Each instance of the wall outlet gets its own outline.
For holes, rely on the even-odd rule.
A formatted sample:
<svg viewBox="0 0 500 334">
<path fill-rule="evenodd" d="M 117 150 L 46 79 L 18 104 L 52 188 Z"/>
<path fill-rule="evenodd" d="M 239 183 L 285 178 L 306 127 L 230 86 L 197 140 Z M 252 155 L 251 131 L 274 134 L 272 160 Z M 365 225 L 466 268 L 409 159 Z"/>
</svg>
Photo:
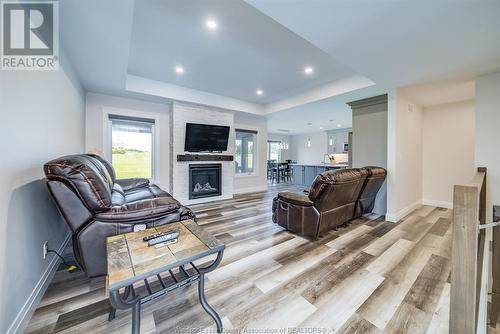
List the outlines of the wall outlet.
<svg viewBox="0 0 500 334">
<path fill-rule="evenodd" d="M 45 241 L 42 246 L 42 251 L 43 259 L 46 259 L 47 258 L 48 250 L 48 241 Z"/>
</svg>

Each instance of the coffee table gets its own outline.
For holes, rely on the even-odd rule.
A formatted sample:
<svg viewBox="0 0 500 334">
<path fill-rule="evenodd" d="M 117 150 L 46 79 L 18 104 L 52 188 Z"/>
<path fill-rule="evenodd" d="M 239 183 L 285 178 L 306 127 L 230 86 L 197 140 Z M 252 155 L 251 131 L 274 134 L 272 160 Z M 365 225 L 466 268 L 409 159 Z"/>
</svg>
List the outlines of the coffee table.
<svg viewBox="0 0 500 334">
<path fill-rule="evenodd" d="M 222 333 L 222 325 L 219 315 L 207 302 L 204 292 L 204 275 L 213 270 L 219 265 L 222 259 L 225 246 L 191 219 L 141 231 L 118 235 L 107 238 L 107 257 L 108 265 L 107 288 L 112 309 L 109 315 L 109 321 L 113 320 L 117 309 L 132 309 L 132 334 L 138 334 L 140 330 L 140 315 L 141 305 L 182 287 L 198 282 L 198 292 L 201 304 L 205 310 L 216 322 L 218 332 Z M 177 243 L 160 248 L 150 247 L 142 239 L 149 234 L 174 230 L 179 232 Z M 216 258 L 207 265 L 200 267 L 194 264 L 195 261 L 216 253 Z M 133 286 L 141 284 L 147 288 L 144 294 L 137 294 Z M 173 272 L 178 270 L 177 275 Z M 153 285 L 157 286 L 156 290 Z"/>
</svg>

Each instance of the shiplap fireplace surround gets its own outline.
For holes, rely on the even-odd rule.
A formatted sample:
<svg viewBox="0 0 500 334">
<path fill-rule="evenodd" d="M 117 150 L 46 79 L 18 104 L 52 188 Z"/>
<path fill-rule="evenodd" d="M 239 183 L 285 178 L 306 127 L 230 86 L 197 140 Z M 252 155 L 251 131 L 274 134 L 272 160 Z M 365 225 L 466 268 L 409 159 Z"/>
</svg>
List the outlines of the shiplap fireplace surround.
<svg viewBox="0 0 500 334">
<path fill-rule="evenodd" d="M 170 159 L 170 188 L 174 197 L 184 204 L 192 204 L 224 199 L 229 199 L 233 197 L 233 183 L 235 172 L 234 161 L 221 161 L 222 168 L 221 179 L 221 195 L 203 198 L 189 199 L 189 166 L 196 164 L 206 164 L 206 161 L 177 161 L 177 155 L 181 155 L 189 153 L 184 151 L 184 147 L 186 130 L 186 123 L 194 123 L 229 126 L 230 131 L 227 151 L 222 152 L 222 154 L 233 155 L 235 150 L 234 116 L 232 112 L 205 106 L 186 104 L 179 102 L 173 102 L 172 107 L 170 126 L 170 150 L 171 154 Z"/>
</svg>

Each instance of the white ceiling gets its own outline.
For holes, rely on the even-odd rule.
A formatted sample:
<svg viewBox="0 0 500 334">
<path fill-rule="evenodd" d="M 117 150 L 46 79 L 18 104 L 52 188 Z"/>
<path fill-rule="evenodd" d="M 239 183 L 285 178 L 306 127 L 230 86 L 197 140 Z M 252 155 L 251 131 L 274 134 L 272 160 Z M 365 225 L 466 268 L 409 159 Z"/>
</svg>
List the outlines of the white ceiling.
<svg viewBox="0 0 500 334">
<path fill-rule="evenodd" d="M 209 94 L 213 94 L 224 103 L 234 106 L 233 100 L 241 101 L 242 109 L 249 105 L 249 112 L 265 113 L 264 105 L 282 100 L 302 92 L 353 77 L 361 77 L 347 67 L 335 61 L 331 56 L 284 27 L 243 1 L 237 0 L 106 0 L 88 0 L 84 1 L 68 0 L 60 3 L 60 24 L 61 44 L 86 90 L 119 95 L 138 95 L 126 87 L 128 78 L 141 79 L 150 86 L 162 87 L 160 92 L 148 92 L 141 88 L 139 96 L 158 96 L 168 99 L 182 99 L 198 103 Z M 213 32 L 205 27 L 206 18 L 215 18 L 219 27 Z M 303 73 L 305 66 L 313 66 L 314 73 L 308 76 Z M 185 70 L 184 75 L 176 75 L 174 70 L 180 64 Z M 259 97 L 255 93 L 259 87 L 265 93 Z"/>
<path fill-rule="evenodd" d="M 128 56 L 133 16 L 134 0 L 107 1 L 91 0 L 82 1 L 74 0 L 67 0 L 59 2 L 60 14 L 60 30 L 61 50 L 69 60 L 84 87 L 87 91 L 119 95 L 124 94 L 125 83 L 128 65 Z"/>
<path fill-rule="evenodd" d="M 274 113 L 265 116 L 300 134 L 309 117 L 327 122 L 335 112 L 343 113 L 346 96 L 357 96 L 349 100 L 373 96 L 401 86 L 421 104 L 426 105 L 470 95 L 470 80 L 481 74 L 500 69 L 500 0 L 443 0 L 401 1 L 389 0 L 369 1 L 319 0 L 188 0 L 66 0 L 60 2 L 60 29 L 62 49 L 87 91 L 151 99 L 177 99 L 259 114 Z M 208 31 L 204 24 L 208 17 L 216 19 L 220 25 L 216 31 Z M 306 64 L 315 67 L 315 75 L 308 77 L 302 72 Z M 178 64 L 185 68 L 184 76 L 176 76 L 173 69 Z M 257 88 L 265 90 L 262 98 L 254 95 Z M 420 84 L 440 80 L 438 85 Z"/>
<path fill-rule="evenodd" d="M 376 83 L 376 87 L 358 90 L 356 92 L 379 90 L 385 86 L 386 91 L 403 86 L 402 92 L 423 107 L 466 100 L 474 98 L 474 78 L 482 74 L 500 69 L 500 1 L 485 0 L 480 2 L 467 0 L 411 1 L 380 0 L 375 2 L 334 0 L 324 1 L 297 0 L 292 1 L 270 0 L 244 0 L 289 29 L 328 53 L 338 61 Z M 269 117 L 269 130 L 276 133 L 275 121 L 294 132 L 302 133 L 307 130 L 306 120 L 313 116 L 327 125 L 332 114 L 338 117 L 345 116 L 349 109 L 344 103 L 341 95 L 321 101 L 283 111 Z M 294 118 L 292 111 L 302 116 Z"/>
<path fill-rule="evenodd" d="M 168 0 L 148 0 L 135 2 L 128 70 L 129 74 L 164 82 L 262 104 L 274 102 L 317 86 L 355 74 L 354 72 L 336 62 L 332 57 L 265 15 L 243 1 L 227 0 L 192 0 L 188 1 Z M 208 18 L 213 18 L 219 23 L 215 31 L 208 30 L 205 23 Z M 307 66 L 314 66 L 315 72 L 311 75 L 305 75 L 303 69 Z M 175 65 L 182 65 L 185 71 L 182 75 L 175 74 Z M 257 96 L 255 91 L 259 88 L 265 92 L 262 96 Z"/>
<path fill-rule="evenodd" d="M 352 112 L 347 103 L 367 97 L 380 95 L 386 93 L 383 88 L 375 86 L 371 86 L 362 89 L 298 106 L 266 115 L 268 122 L 268 132 L 291 135 L 310 133 L 342 128 L 348 128 L 352 127 Z"/>
<path fill-rule="evenodd" d="M 369 87 L 298 106 L 266 115 L 268 122 L 268 132 L 292 135 L 316 132 L 323 130 L 336 129 L 339 123 L 344 128 L 352 127 L 352 113 L 350 108 L 346 103 L 364 98 L 370 96 L 376 96 L 388 92 L 379 85 L 374 85 Z M 415 103 L 422 107 L 427 107 L 470 100 L 475 99 L 475 81 L 467 79 L 450 79 L 448 80 L 442 80 L 402 87 L 398 91 Z"/>
<path fill-rule="evenodd" d="M 292 135 L 308 133 L 314 133 L 333 129 L 348 128 L 352 127 L 352 113 L 350 108 L 344 103 L 327 99 L 307 104 L 271 114 L 267 116 L 268 122 L 268 132 L 288 135 Z M 300 113 L 301 117 L 297 117 Z"/>
<path fill-rule="evenodd" d="M 344 64 L 378 84 L 394 87 L 445 77 L 460 75 L 474 76 L 500 68 L 500 1 L 494 0 L 477 1 L 473 0 L 456 0 L 416 1 L 406 0 L 352 1 L 338 0 L 320 1 L 298 0 L 292 1 L 270 0 L 246 0 L 246 1 L 302 37 L 331 55 L 338 61 Z"/>
</svg>

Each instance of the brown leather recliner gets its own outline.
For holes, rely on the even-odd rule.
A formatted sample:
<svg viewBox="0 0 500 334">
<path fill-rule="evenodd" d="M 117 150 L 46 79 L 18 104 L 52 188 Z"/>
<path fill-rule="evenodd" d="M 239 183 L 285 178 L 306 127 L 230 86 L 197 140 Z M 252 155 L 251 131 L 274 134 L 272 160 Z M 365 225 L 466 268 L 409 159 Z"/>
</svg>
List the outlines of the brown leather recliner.
<svg viewBox="0 0 500 334">
<path fill-rule="evenodd" d="M 147 179 L 131 179 L 117 180 L 112 165 L 105 160 L 95 155 L 87 154 L 62 157 L 48 162 L 44 166 L 44 170 L 47 180 L 47 185 L 49 190 L 72 232 L 75 259 L 89 277 L 101 276 L 107 274 L 106 240 L 108 236 L 131 232 L 135 224 L 143 224 L 148 228 L 195 217 L 194 213 L 188 208 L 182 205 L 172 196 L 155 185 L 150 185 Z"/>
<path fill-rule="evenodd" d="M 312 185 L 308 195 L 285 192 L 280 193 L 273 201 L 273 221 L 278 224 L 295 233 L 315 239 L 333 229 L 355 218 L 358 205 L 360 212 L 373 208 L 374 197 L 381 185 L 377 189 L 380 173 L 377 168 L 374 179 L 370 179 L 369 188 L 366 183 L 370 175 L 370 168 L 352 169 L 345 169 L 325 172 L 317 176 Z M 364 197 L 363 190 L 369 190 L 369 195 Z"/>
<path fill-rule="evenodd" d="M 373 166 L 363 167 L 369 172 L 359 198 L 356 204 L 356 210 L 355 208 L 354 218 L 358 218 L 367 213 L 371 213 L 374 207 L 376 197 L 378 192 L 382 186 L 386 178 L 387 172 L 384 168 Z"/>
</svg>

